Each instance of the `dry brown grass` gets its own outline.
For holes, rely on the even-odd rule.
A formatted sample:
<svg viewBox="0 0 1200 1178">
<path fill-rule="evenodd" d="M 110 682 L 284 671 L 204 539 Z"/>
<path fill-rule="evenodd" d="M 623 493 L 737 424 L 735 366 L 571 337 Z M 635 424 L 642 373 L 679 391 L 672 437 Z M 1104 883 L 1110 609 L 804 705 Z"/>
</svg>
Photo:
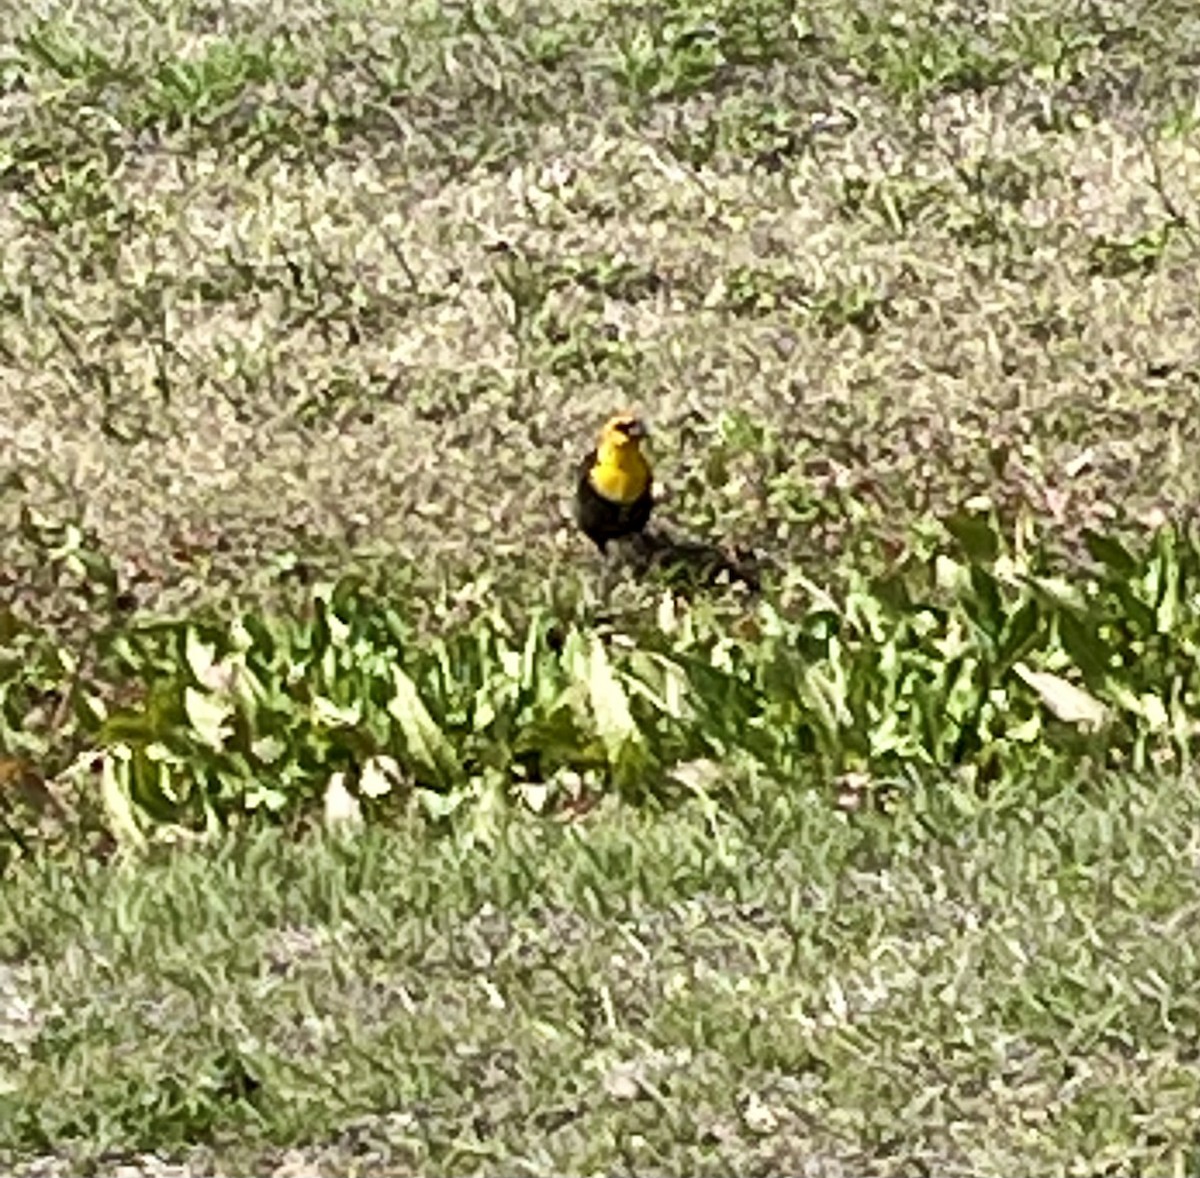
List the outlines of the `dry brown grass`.
<svg viewBox="0 0 1200 1178">
<path fill-rule="evenodd" d="M 1195 135 L 1162 133 L 1182 108 L 1148 62 L 1141 80 L 1092 46 L 1058 80 L 1020 71 L 978 92 L 930 92 L 905 105 L 862 66 L 878 45 L 834 5 L 817 15 L 812 45 L 670 101 L 633 104 L 612 73 L 613 54 L 634 26 L 580 3 L 545 10 L 541 29 L 566 29 L 565 67 L 529 67 L 506 37 L 377 5 L 354 18 L 336 8 L 271 17 L 292 61 L 279 80 L 246 83 L 204 128 L 144 116 L 154 81 L 119 92 L 108 117 L 94 104 L 111 92 L 84 66 L 67 86 L 43 68 L 7 97 L 3 119 L 21 154 L 65 153 L 38 181 L 63 210 L 53 231 L 14 183 L 1 205 L 6 296 L 0 316 L 0 444 L 10 461 L 5 518 L 23 501 L 52 514 L 80 511 L 150 600 L 164 584 L 206 595 L 216 583 L 245 590 L 271 553 L 369 551 L 428 569 L 530 563 L 540 575 L 583 554 L 564 522 L 571 458 L 614 402 L 635 402 L 655 423 L 667 518 L 717 539 L 743 538 L 786 562 L 808 557 L 812 538 L 777 507 L 794 489 L 820 500 L 831 478 L 853 488 L 869 477 L 896 519 L 996 482 L 988 448 L 1007 441 L 1021 494 L 1065 518 L 1090 510 L 1180 506 L 1197 490 L 1189 458 L 1200 336 L 1195 288 L 1200 160 Z M 183 11 L 172 28 L 116 4 L 64 24 L 114 56 L 122 20 L 144 62 L 237 55 L 263 43 L 249 9 Z M 412 36 L 414 97 L 384 111 L 366 49 L 425 23 L 425 40 Z M 228 126 L 272 108 L 280 127 L 249 152 Z M 718 426 L 734 413 L 771 441 L 760 454 L 728 441 Z M 321 144 L 322 102 L 343 118 L 340 145 Z M 1047 19 L 1038 5 L 1008 4 L 993 17 Z M 736 472 L 711 486 L 713 447 Z M 1153 234 L 1178 222 L 1160 249 Z M 571 43 L 572 27 L 599 37 Z"/>
</svg>

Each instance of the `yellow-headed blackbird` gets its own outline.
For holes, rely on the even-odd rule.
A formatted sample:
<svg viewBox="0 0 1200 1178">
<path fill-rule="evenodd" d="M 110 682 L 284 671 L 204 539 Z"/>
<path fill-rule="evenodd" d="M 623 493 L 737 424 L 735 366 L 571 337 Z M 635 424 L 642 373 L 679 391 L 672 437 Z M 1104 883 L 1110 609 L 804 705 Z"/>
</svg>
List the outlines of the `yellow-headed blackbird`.
<svg viewBox="0 0 1200 1178">
<path fill-rule="evenodd" d="M 575 504 L 575 518 L 581 530 L 604 552 L 608 541 L 642 532 L 648 522 L 653 504 L 651 468 L 640 447 L 640 442 L 647 434 L 642 422 L 632 414 L 619 414 L 609 419 L 601 430 L 596 447 L 585 456 L 579 467 Z"/>
</svg>

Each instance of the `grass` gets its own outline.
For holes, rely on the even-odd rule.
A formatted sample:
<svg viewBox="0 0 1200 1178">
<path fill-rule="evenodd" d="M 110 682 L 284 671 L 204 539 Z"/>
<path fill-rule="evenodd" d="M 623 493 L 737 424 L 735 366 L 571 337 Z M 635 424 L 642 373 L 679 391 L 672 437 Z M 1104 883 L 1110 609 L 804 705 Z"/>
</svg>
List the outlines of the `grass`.
<svg viewBox="0 0 1200 1178">
<path fill-rule="evenodd" d="M 323 0 L 284 7 L 188 0 L 105 0 L 86 9 L 13 7 L 0 53 L 0 817 L 6 829 L 0 945 L 0 1162 L 15 1173 L 334 1168 L 340 1171 L 1186 1173 L 1197 1169 L 1194 971 L 1197 543 L 1193 528 L 1200 158 L 1194 85 L 1200 23 L 1190 2 L 1085 5 L 663 0 L 648 8 L 588 0 L 446 5 Z M 662 526 L 679 538 L 758 554 L 761 593 L 676 582 L 656 568 L 598 590 L 597 567 L 566 520 L 571 471 L 602 415 L 630 403 L 652 421 Z M 368 822 L 340 839 L 317 828 L 342 784 Z"/>
<path fill-rule="evenodd" d="M 129 580 L 156 602 L 252 592 L 249 577 L 297 546 L 391 564 L 400 551 L 425 568 L 506 567 L 516 582 L 539 581 L 544 562 L 577 558 L 563 519 L 563 468 L 615 400 L 641 403 L 666 442 L 659 464 L 675 520 L 769 546 L 782 562 L 812 562 L 827 538 L 790 526 L 785 504 L 760 502 L 784 474 L 822 495 L 831 461 L 870 471 L 885 485 L 887 512 L 912 515 L 995 482 L 987 451 L 1001 440 L 1018 456 L 1021 493 L 1067 495 L 1085 511 L 1178 506 L 1196 490 L 1182 446 L 1161 446 L 1140 429 L 1152 413 L 1164 438 L 1186 437 L 1193 380 L 1194 179 L 1186 9 L 1086 17 L 1023 3 L 978 29 L 961 16 L 914 42 L 921 10 L 832 5 L 801 18 L 766 0 L 747 9 L 667 7 L 655 33 L 626 11 L 562 4 L 531 22 L 496 4 L 463 9 L 299 8 L 255 34 L 249 10 L 211 34 L 200 11 L 166 20 L 118 3 L 85 18 L 20 19 L 9 61 L 5 309 L 0 331 L 11 390 L 9 520 L 22 500 L 89 519 Z M 709 454 L 731 450 L 717 423 L 735 409 L 764 437 L 726 488 L 688 477 Z M 996 64 L 964 90 L 962 44 Z"/>
<path fill-rule="evenodd" d="M 119 870 L 83 862 L 32 866 L 11 876 L 0 931 L 10 998 L 4 1016 L 6 1169 L 24 1152 L 54 1151 L 105 1171 L 137 1154 L 181 1157 L 199 1172 L 259 1172 L 284 1163 L 362 1172 L 862 1172 L 1190 1172 L 1197 1159 L 1191 1112 L 1199 1095 L 1194 1053 L 1200 1015 L 1193 993 L 1197 784 L 1117 778 L 1052 789 L 1017 779 L 985 802 L 938 783 L 896 818 L 838 812 L 808 794 L 741 781 L 736 809 L 706 814 L 694 805 L 656 814 L 607 805 L 576 825 L 504 816 L 468 837 L 436 830 L 420 817 L 346 841 L 265 833 Z"/>
</svg>

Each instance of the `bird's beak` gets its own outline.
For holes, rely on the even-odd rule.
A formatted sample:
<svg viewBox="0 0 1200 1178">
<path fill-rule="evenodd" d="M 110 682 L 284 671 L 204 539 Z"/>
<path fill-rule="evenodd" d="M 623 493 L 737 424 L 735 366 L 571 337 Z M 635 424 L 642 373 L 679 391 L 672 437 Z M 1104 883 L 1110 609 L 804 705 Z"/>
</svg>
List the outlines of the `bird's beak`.
<svg viewBox="0 0 1200 1178">
<path fill-rule="evenodd" d="M 628 436 L 639 441 L 649 438 L 649 430 L 640 420 L 633 423 L 628 432 Z"/>
</svg>

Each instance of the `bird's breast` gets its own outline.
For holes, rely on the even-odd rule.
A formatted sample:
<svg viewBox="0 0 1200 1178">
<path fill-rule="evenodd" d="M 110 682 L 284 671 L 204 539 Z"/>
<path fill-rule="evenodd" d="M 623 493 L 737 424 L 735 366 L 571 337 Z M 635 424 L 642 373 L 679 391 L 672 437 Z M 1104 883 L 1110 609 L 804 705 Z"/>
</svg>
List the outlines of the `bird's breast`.
<svg viewBox="0 0 1200 1178">
<path fill-rule="evenodd" d="M 645 492 L 650 480 L 649 468 L 643 463 L 624 466 L 612 466 L 598 465 L 593 468 L 590 475 L 590 481 L 594 489 L 604 498 L 619 504 L 631 504 L 640 498 Z"/>
</svg>

